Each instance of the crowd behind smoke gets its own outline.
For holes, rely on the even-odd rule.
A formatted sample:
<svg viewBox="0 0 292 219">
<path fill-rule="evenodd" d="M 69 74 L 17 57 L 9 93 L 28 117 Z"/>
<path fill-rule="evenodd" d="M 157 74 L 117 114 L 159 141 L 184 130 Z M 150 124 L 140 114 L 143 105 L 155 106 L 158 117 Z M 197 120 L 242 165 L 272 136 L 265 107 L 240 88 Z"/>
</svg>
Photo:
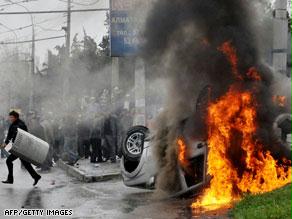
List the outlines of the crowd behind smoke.
<svg viewBox="0 0 292 219">
<path fill-rule="evenodd" d="M 115 162 L 116 155 L 120 155 L 120 149 L 121 135 L 133 124 L 133 93 L 131 88 L 123 91 L 119 86 L 112 87 L 111 80 L 111 64 L 109 55 L 108 36 L 104 37 L 102 43 L 97 45 L 94 40 L 85 34 L 82 40 L 74 37 L 70 57 L 66 56 L 64 46 L 56 47 L 57 53 L 48 52 L 48 58 L 46 63 L 37 66 L 33 75 L 31 67 L 31 55 L 21 52 L 24 50 L 7 48 L 3 50 L 0 74 L 1 78 L 0 85 L 2 89 L 0 110 L 1 130 L 1 142 L 5 138 L 4 133 L 8 126 L 6 119 L 9 111 L 14 110 L 20 112 L 22 118 L 27 124 L 30 133 L 48 142 L 51 148 L 47 159 L 42 169 L 47 169 L 52 166 L 52 162 L 61 158 L 72 166 L 80 157 L 90 158 L 92 163 L 108 160 Z M 129 102 L 126 108 L 124 102 Z M 101 140 L 105 141 L 101 146 Z M 1 156 L 6 155 L 1 152 Z"/>
<path fill-rule="evenodd" d="M 102 154 L 103 158 L 109 159 L 109 148 L 114 145 L 116 155 L 121 156 L 120 151 L 121 143 L 126 131 L 134 124 L 135 112 L 135 57 L 120 58 L 118 67 L 120 76 L 119 85 L 112 85 L 112 64 L 109 52 L 109 37 L 105 36 L 99 46 L 92 37 L 88 36 L 84 29 L 84 38 L 75 36 L 72 43 L 70 57 L 66 57 L 65 46 L 57 46 L 53 52 L 48 51 L 47 60 L 44 64 L 38 63 L 36 58 L 37 67 L 32 75 L 30 52 L 21 48 L 9 46 L 2 50 L 1 59 L 1 68 L 0 73 L 1 77 L 0 86 L 2 91 L 0 108 L 1 126 L 1 140 L 4 140 L 4 131 L 8 128 L 6 120 L 9 111 L 15 110 L 21 113 L 21 117 L 27 122 L 29 130 L 34 135 L 47 141 L 51 146 L 49 166 L 51 162 L 64 154 L 71 154 L 72 149 L 68 149 L 69 145 L 73 145 L 78 152 L 79 157 L 85 157 L 89 150 L 96 152 L 96 149 L 87 149 L 91 146 L 95 147 L 97 143 L 103 147 Z M 146 120 L 148 125 L 159 110 L 162 101 L 163 81 L 158 80 L 149 82 L 147 78 L 147 93 L 146 97 L 148 106 Z M 92 138 L 93 133 L 97 135 L 98 141 Z M 106 126 L 108 120 L 110 124 L 111 129 Z M 83 146 L 88 150 L 85 154 Z M 102 138 L 103 142 L 98 142 Z"/>
<path fill-rule="evenodd" d="M 37 67 L 32 75 L 31 65 L 29 52 L 25 53 L 22 49 L 16 49 L 9 47 L 2 50 L 1 63 L 1 78 L 0 85 L 2 90 L 0 111 L 2 116 L 7 115 L 7 112 L 12 109 L 19 109 L 24 116 L 31 110 L 37 111 L 38 113 L 43 115 L 50 112 L 61 118 L 68 114 L 78 116 L 87 103 L 94 101 L 97 102 L 107 108 L 106 112 L 113 111 L 116 109 L 108 109 L 115 98 L 119 99 L 121 95 L 125 96 L 131 89 L 123 91 L 118 87 L 112 90 L 111 81 L 111 64 L 109 56 L 108 37 L 106 36 L 101 44 L 97 45 L 91 37 L 85 35 L 83 39 L 74 38 L 71 50 L 71 58 L 66 62 L 65 47 L 56 47 L 55 53 L 48 52 L 48 58 L 46 62 L 42 64 L 38 63 L 36 58 Z"/>
<path fill-rule="evenodd" d="M 206 140 L 206 133 L 204 129 L 204 119 L 197 115 L 195 108 L 198 95 L 206 85 L 210 85 L 212 90 L 212 101 L 226 93 L 235 80 L 231 72 L 231 66 L 226 57 L 218 48 L 225 42 L 229 42 L 235 47 L 239 58 L 238 63 L 239 72 L 244 79 L 238 90 L 250 90 L 253 86 L 257 87 L 256 97 L 260 104 L 258 110 L 258 120 L 259 126 L 257 136 L 264 144 L 274 149 L 272 130 L 273 120 L 279 111 L 272 102 L 272 86 L 274 82 L 272 70 L 263 63 L 262 50 L 258 41 L 262 34 L 258 24 L 259 20 L 252 9 L 263 1 L 231 0 L 220 0 L 216 1 L 206 0 L 175 0 L 170 3 L 166 0 L 159 0 L 154 6 L 148 18 L 144 34 L 146 42 L 144 46 L 143 55 L 149 66 L 160 66 L 147 74 L 158 75 L 167 79 L 169 83 L 167 103 L 164 111 L 156 123 L 155 142 L 154 147 L 159 173 L 157 181 L 159 191 L 171 192 L 179 190 L 177 168 L 177 149 L 176 140 L 183 130 L 183 124 L 186 119 L 193 121 L 193 127 L 188 127 L 192 132 L 186 131 L 198 140 Z M 244 75 L 251 67 L 256 67 L 262 79 L 260 83 L 256 84 Z M 275 156 L 282 156 L 279 151 L 275 150 Z M 270 26 L 269 31 L 273 32 Z"/>
</svg>

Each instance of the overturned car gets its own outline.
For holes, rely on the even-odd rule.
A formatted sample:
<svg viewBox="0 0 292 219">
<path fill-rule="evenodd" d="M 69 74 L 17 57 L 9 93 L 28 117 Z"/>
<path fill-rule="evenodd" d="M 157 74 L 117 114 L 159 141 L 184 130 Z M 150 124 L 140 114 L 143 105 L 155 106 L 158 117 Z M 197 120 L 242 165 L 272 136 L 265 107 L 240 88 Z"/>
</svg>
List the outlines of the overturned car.
<svg viewBox="0 0 292 219">
<path fill-rule="evenodd" d="M 199 121 L 205 111 L 208 100 L 208 94 L 209 86 L 207 86 L 199 94 L 192 118 L 185 118 L 180 123 L 180 132 L 177 137 L 177 139 L 183 142 L 185 147 L 184 150 L 188 152 L 183 154 L 186 162 L 183 163 L 178 161 L 177 169 L 178 177 L 180 191 L 172 195 L 174 196 L 178 196 L 192 193 L 199 190 L 208 183 L 207 170 L 207 162 L 208 148 L 205 138 L 192 138 L 190 132 L 194 133 L 198 130 L 192 130 L 193 125 L 202 121 Z M 128 130 L 127 134 L 124 139 L 122 147 L 122 152 L 123 156 L 121 162 L 121 169 L 123 180 L 125 185 L 131 187 L 154 189 L 155 187 L 158 171 L 157 163 L 153 153 L 155 136 L 153 136 L 148 128 L 143 126 L 134 126 Z"/>
<path fill-rule="evenodd" d="M 180 137 L 184 145 L 187 152 L 185 155 L 186 163 L 179 162 L 180 151 L 178 151 L 177 171 L 179 175 L 179 182 L 180 191 L 172 195 L 177 196 L 192 194 L 198 192 L 209 183 L 211 178 L 207 173 L 207 168 L 208 146 L 206 138 L 199 134 L 199 138 L 193 136 L 193 133 L 197 133 L 201 131 L 202 126 L 198 129 L 193 129 L 193 124 L 197 124 L 201 122 L 208 103 L 208 93 L 209 87 L 207 86 L 198 97 L 197 103 L 192 118 L 187 118 L 181 122 L 179 130 L 181 130 L 177 137 Z M 122 177 L 125 185 L 129 187 L 133 187 L 149 189 L 154 189 L 155 187 L 158 170 L 157 164 L 153 154 L 155 136 L 152 136 L 148 128 L 143 126 L 134 126 L 128 130 L 127 134 L 124 139 L 122 147 L 122 152 L 123 156 L 121 162 L 121 167 Z M 276 147 L 271 152 L 291 160 L 291 114 L 280 114 L 275 120 L 273 126 L 273 134 Z"/>
<path fill-rule="evenodd" d="M 149 129 L 143 126 L 134 126 L 128 131 L 123 143 L 122 148 L 123 156 L 121 160 L 121 167 L 122 177 L 125 185 L 129 187 L 134 187 L 138 188 L 151 189 L 155 188 L 156 177 L 158 172 L 155 160 L 153 154 L 153 144 Z M 178 163 L 179 181 L 181 190 L 172 196 L 177 196 L 195 193 L 204 187 L 209 182 L 209 178 L 207 174 L 207 163 L 208 147 L 207 142 L 201 141 L 196 141 L 186 138 L 184 140 L 188 148 L 188 166 L 186 167 Z M 283 144 L 280 144 L 281 149 L 285 154 L 287 158 L 291 160 L 291 114 L 282 114 L 275 120 L 274 127 L 278 140 Z"/>
<path fill-rule="evenodd" d="M 129 130 L 122 147 L 123 156 L 121 162 L 122 177 L 125 185 L 130 187 L 145 188 L 151 189 L 155 188 L 155 183 L 157 172 L 156 163 L 152 152 L 153 148 L 151 140 L 152 139 L 148 129 L 143 126 L 135 126 Z M 196 141 L 188 141 L 188 166 L 178 165 L 178 170 L 179 174 L 181 191 L 174 195 L 182 195 L 199 189 L 206 184 L 207 158 L 207 146 L 206 142 Z M 187 171 L 191 169 L 193 171 Z"/>
</svg>

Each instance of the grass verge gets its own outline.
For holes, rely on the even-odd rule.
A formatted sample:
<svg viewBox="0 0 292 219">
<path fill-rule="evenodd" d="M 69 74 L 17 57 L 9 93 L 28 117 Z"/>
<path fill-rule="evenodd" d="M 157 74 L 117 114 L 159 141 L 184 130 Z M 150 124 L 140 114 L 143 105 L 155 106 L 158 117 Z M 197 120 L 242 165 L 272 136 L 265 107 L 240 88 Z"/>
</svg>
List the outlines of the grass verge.
<svg viewBox="0 0 292 219">
<path fill-rule="evenodd" d="M 284 187 L 274 191 L 267 193 L 259 195 L 248 195 L 241 201 L 235 205 L 231 212 L 231 216 L 236 219 L 291 219 L 291 184 Z"/>
</svg>

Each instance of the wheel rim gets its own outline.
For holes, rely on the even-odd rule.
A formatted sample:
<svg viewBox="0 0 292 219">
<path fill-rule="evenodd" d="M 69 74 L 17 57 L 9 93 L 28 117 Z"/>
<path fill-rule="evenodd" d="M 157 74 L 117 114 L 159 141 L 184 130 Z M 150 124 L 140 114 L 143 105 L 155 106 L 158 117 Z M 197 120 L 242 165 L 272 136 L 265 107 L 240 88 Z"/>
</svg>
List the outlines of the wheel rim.
<svg viewBox="0 0 292 219">
<path fill-rule="evenodd" d="M 126 146 L 129 153 L 131 153 L 133 155 L 140 155 L 142 151 L 142 147 L 144 136 L 144 134 L 140 133 L 137 132 L 129 136 L 129 138 L 127 140 Z"/>
</svg>

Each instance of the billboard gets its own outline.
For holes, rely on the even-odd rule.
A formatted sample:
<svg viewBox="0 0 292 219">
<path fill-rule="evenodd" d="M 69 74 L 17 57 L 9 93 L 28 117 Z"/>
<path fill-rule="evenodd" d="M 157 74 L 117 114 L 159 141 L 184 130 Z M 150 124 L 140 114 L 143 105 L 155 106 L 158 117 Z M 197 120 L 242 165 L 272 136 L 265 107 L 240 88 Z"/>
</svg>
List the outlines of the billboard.
<svg viewBox="0 0 292 219">
<path fill-rule="evenodd" d="M 136 7 L 138 2 L 141 2 L 141 0 L 110 0 L 110 34 L 111 52 L 111 56 L 116 57 L 126 56 L 130 56 L 134 55 L 138 52 L 140 39 L 139 40 L 139 35 L 141 27 L 144 21 L 137 14 Z"/>
</svg>

